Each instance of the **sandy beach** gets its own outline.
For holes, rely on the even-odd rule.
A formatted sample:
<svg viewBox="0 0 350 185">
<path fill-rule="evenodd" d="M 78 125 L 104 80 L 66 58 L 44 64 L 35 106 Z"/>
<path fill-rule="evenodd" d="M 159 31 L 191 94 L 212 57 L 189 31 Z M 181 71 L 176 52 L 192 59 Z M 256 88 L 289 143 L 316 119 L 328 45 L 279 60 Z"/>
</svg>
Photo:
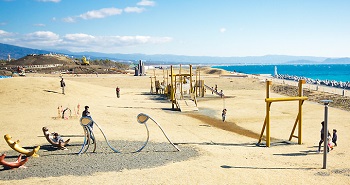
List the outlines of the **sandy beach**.
<svg viewBox="0 0 350 185">
<path fill-rule="evenodd" d="M 7 79 L 0 79 L 0 110 L 1 114 L 0 135 L 10 134 L 14 140 L 20 140 L 21 146 L 30 147 L 48 144 L 41 130 L 43 126 L 61 134 L 75 137 L 70 137 L 72 143 L 83 143 L 83 130 L 79 123 L 79 119 L 84 106 L 88 105 L 93 118 L 103 129 L 109 140 L 145 141 L 145 129 L 137 123 L 136 116 L 140 113 L 148 114 L 160 124 L 173 143 L 180 147 L 190 147 L 198 151 L 198 155 L 183 161 L 171 161 L 160 166 L 138 169 L 124 169 L 117 171 L 97 172 L 90 175 L 70 175 L 44 178 L 32 177 L 23 179 L 7 180 L 0 179 L 0 184 L 126 184 L 320 184 L 350 184 L 350 160 L 349 131 L 350 112 L 329 107 L 329 130 L 338 129 L 338 146 L 327 154 L 327 169 L 323 169 L 323 153 L 317 153 L 321 124 L 324 118 L 324 105 L 306 100 L 303 105 L 303 126 L 302 145 L 297 145 L 297 139 L 293 138 L 291 142 L 287 142 L 298 112 L 298 102 L 276 102 L 271 105 L 271 147 L 256 146 L 265 118 L 265 83 L 256 78 L 230 77 L 219 77 L 230 73 L 216 69 L 206 68 L 201 71 L 201 79 L 209 86 L 218 86 L 218 91 L 223 90 L 225 95 L 223 99 L 207 90 L 205 97 L 198 97 L 198 112 L 181 112 L 171 110 L 171 102 L 159 95 L 150 94 L 152 70 L 148 71 L 146 76 L 136 77 L 132 74 L 100 75 L 86 75 L 74 76 L 67 74 L 63 75 L 66 84 L 65 95 L 62 94 L 59 75 L 51 75 L 31 74 L 26 77 L 15 77 Z M 150 142 L 168 144 L 166 139 L 156 124 L 149 122 Z M 57 118 L 59 106 L 68 108 L 73 112 L 72 118 L 66 119 Z M 37 158 L 30 157 L 25 169 L 13 169 L 11 175 L 15 176 L 23 170 L 31 170 L 31 161 Z M 6 153 L 12 150 L 3 139 L 0 143 L 0 153 Z M 221 112 L 224 107 L 228 110 L 226 122 L 221 122 Z M 101 132 L 95 132 L 96 137 L 102 144 L 107 145 Z M 163 70 L 155 69 L 157 79 L 163 79 Z M 118 85 L 122 97 L 117 99 L 115 89 Z M 270 97 L 284 97 L 271 92 Z M 79 115 L 73 115 L 80 105 Z M 0 175 L 5 171 L 0 165 Z M 116 158 L 123 156 L 115 153 Z M 158 151 L 147 151 L 152 154 Z M 56 158 L 64 157 L 64 153 Z M 44 152 L 40 150 L 39 155 Z"/>
</svg>

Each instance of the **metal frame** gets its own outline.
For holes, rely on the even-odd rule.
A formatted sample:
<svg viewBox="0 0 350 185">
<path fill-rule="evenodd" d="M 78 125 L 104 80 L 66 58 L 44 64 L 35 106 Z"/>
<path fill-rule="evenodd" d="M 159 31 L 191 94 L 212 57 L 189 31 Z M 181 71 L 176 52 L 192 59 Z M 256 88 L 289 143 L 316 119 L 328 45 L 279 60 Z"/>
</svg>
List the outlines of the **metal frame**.
<svg viewBox="0 0 350 185">
<path fill-rule="evenodd" d="M 270 148 L 270 107 L 272 103 L 272 102 L 289 101 L 298 101 L 299 103 L 298 114 L 291 133 L 289 139 L 290 142 L 293 136 L 294 137 L 298 138 L 298 144 L 302 144 L 302 106 L 304 101 L 308 99 L 308 97 L 303 96 L 302 84 L 305 84 L 305 80 L 299 80 L 298 89 L 298 96 L 296 97 L 290 97 L 274 98 L 270 98 L 270 85 L 272 85 L 272 81 L 267 80 L 266 83 L 266 100 L 265 98 L 266 106 L 266 115 L 264 123 L 259 139 L 258 144 L 261 142 L 265 128 L 266 126 L 266 146 Z M 293 135 L 296 127 L 298 124 L 298 136 Z"/>
</svg>

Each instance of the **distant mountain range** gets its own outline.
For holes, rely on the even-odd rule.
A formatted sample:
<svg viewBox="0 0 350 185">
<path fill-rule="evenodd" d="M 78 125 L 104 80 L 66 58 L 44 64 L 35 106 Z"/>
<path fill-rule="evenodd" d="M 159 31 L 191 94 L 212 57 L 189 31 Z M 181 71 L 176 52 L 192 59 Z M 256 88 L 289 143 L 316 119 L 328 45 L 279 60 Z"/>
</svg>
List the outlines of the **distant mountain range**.
<svg viewBox="0 0 350 185">
<path fill-rule="evenodd" d="M 94 52 L 73 52 L 62 50 L 54 50 L 49 51 L 22 47 L 0 43 L 0 59 L 4 60 L 8 59 L 8 54 L 14 59 L 18 59 L 23 57 L 29 54 L 42 54 L 53 53 L 62 54 L 70 56 L 77 58 L 81 58 L 83 56 L 90 57 L 90 59 L 108 59 L 117 61 L 132 62 L 142 60 L 146 62 L 146 64 L 164 64 L 162 65 L 171 64 L 192 64 L 215 65 L 245 64 L 350 64 L 350 58 L 330 58 L 324 57 L 302 56 L 274 55 L 257 56 L 237 57 L 220 57 L 198 56 L 173 55 L 167 54 L 145 55 L 147 54 L 110 54 Z"/>
</svg>

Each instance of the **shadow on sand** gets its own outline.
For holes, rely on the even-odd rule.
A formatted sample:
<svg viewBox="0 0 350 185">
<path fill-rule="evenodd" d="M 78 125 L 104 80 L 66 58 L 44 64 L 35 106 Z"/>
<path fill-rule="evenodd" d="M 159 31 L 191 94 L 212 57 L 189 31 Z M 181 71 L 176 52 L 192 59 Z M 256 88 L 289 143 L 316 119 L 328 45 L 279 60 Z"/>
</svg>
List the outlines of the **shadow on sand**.
<svg viewBox="0 0 350 185">
<path fill-rule="evenodd" d="M 297 170 L 306 170 L 319 169 L 317 168 L 304 168 L 296 167 L 298 168 L 286 167 L 260 167 L 244 166 L 232 166 L 226 165 L 222 165 L 219 167 L 227 169 L 231 168 L 238 169 L 255 169 L 259 170 L 263 169 L 270 170 L 284 170 L 288 169 Z"/>
<path fill-rule="evenodd" d="M 42 91 L 53 93 L 59 94 L 60 93 L 55 91 L 49 90 L 44 90 Z"/>
</svg>

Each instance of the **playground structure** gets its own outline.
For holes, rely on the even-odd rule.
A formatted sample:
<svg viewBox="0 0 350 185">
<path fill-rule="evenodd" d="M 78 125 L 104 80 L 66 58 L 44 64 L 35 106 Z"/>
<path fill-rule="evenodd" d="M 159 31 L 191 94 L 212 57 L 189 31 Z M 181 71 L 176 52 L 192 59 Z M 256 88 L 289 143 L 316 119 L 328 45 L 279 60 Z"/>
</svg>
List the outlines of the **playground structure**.
<svg viewBox="0 0 350 185">
<path fill-rule="evenodd" d="M 82 117 L 81 116 L 80 123 L 84 130 L 84 141 L 82 147 L 78 153 L 78 155 L 83 154 L 81 153 L 86 153 L 89 148 L 90 145 L 93 145 L 93 152 L 97 151 L 96 150 L 96 142 L 93 130 L 91 126 L 96 125 L 102 133 L 107 144 L 113 151 L 117 153 L 121 153 L 120 151 L 111 146 L 105 134 L 100 126 L 90 117 Z M 147 138 L 143 146 L 134 152 L 140 152 L 147 144 L 149 140 L 149 130 L 147 125 L 146 122 L 150 119 L 157 124 L 158 127 L 160 128 L 164 135 L 167 139 L 177 151 L 181 150 L 175 146 L 170 140 L 160 125 L 152 118 L 146 114 L 142 113 L 141 113 L 137 116 L 137 120 L 140 124 L 144 124 L 146 128 L 147 132 Z"/>
<path fill-rule="evenodd" d="M 170 75 L 168 69 L 165 76 L 165 71 L 163 68 L 163 79 L 162 81 L 158 79 L 155 73 L 155 69 L 153 76 L 150 76 L 151 82 L 151 86 L 150 93 L 163 94 L 169 98 L 172 103 L 172 109 L 174 110 L 176 109 L 182 112 L 189 111 L 198 111 L 197 102 L 197 97 L 204 97 L 207 89 L 219 96 L 223 98 L 223 94 L 214 90 L 214 89 L 206 85 L 202 79 L 201 81 L 200 68 L 201 67 L 197 67 L 195 73 L 192 72 L 192 65 L 189 65 L 189 73 L 182 73 L 182 66 L 180 63 L 179 68 L 179 73 L 176 74 L 172 65 L 170 67 Z"/>
<path fill-rule="evenodd" d="M 289 138 L 290 142 L 293 136 L 294 137 L 298 138 L 298 144 L 302 144 L 302 106 L 304 101 L 308 99 L 308 97 L 303 96 L 303 93 L 302 84 L 305 84 L 305 80 L 300 80 L 298 84 L 298 96 L 296 97 L 288 97 L 274 98 L 270 98 L 270 86 L 272 85 L 272 81 L 266 81 L 266 96 L 265 100 L 266 104 L 266 115 L 264 123 L 259 139 L 258 143 L 258 145 L 261 141 L 266 127 L 266 146 L 270 148 L 270 109 L 272 102 L 291 101 L 298 101 L 299 104 L 298 109 L 298 114 Z M 298 134 L 296 137 L 294 134 L 297 124 L 298 126 Z"/>
<path fill-rule="evenodd" d="M 182 66 L 180 65 L 179 73 L 175 75 L 174 70 L 172 65 L 170 71 L 170 83 L 168 86 L 169 89 L 168 92 L 170 91 L 169 96 L 170 100 L 172 103 L 172 109 L 174 110 L 176 105 L 176 108 L 183 112 L 186 111 L 198 111 L 197 102 L 196 95 L 197 97 L 197 89 L 199 88 L 200 84 L 205 84 L 203 83 L 199 83 L 197 79 L 194 83 L 192 69 L 192 65 L 189 65 L 189 73 L 182 73 Z M 198 74 L 200 73 L 195 73 Z"/>
<path fill-rule="evenodd" d="M 5 161 L 6 154 L 4 154 L 0 156 L 0 164 L 7 168 L 13 169 L 11 168 L 17 168 L 24 167 L 24 165 L 28 160 L 28 158 L 26 158 L 22 160 L 22 154 L 19 154 L 19 155 L 16 161 L 14 162 L 9 162 Z"/>
<path fill-rule="evenodd" d="M 8 134 L 7 134 L 3 136 L 5 137 L 4 138 L 8 145 L 14 150 L 22 154 L 25 154 L 27 156 L 39 157 L 40 156 L 36 153 L 39 151 L 40 147 L 41 146 L 38 146 L 31 151 L 25 149 L 21 147 L 18 143 L 20 142 L 19 140 L 15 141 L 10 140 L 13 138 Z"/>
<path fill-rule="evenodd" d="M 78 104 L 76 108 L 75 106 L 73 110 L 73 116 L 72 114 L 72 110 L 68 107 L 67 106 L 64 110 L 62 105 L 57 107 L 57 117 L 52 117 L 52 119 L 63 119 L 65 120 L 74 118 L 78 118 L 78 117 L 80 113 L 80 104 Z"/>
<path fill-rule="evenodd" d="M 163 94 L 168 94 L 168 88 L 166 84 L 168 84 L 168 82 L 165 82 L 165 72 L 163 68 L 163 80 L 161 83 L 160 80 L 157 80 L 157 77 L 155 73 L 155 69 L 153 70 L 153 74 L 154 72 L 153 76 L 150 76 L 151 82 L 151 86 L 150 93 Z M 154 87 L 153 84 L 153 78 L 154 80 Z M 168 74 L 168 71 L 167 72 Z"/>
<path fill-rule="evenodd" d="M 55 147 L 60 149 L 65 148 L 65 147 L 68 143 L 71 140 L 69 139 L 65 140 L 67 141 L 61 142 L 57 142 L 52 139 L 52 137 L 54 134 L 55 133 L 50 133 L 47 127 L 43 127 L 42 130 L 45 137 L 50 144 Z"/>
<path fill-rule="evenodd" d="M 182 71 L 182 67 L 180 64 L 179 72 L 178 74 L 174 74 L 173 66 L 171 66 L 170 81 L 170 99 L 172 103 L 172 109 L 175 109 L 175 105 L 180 111 L 191 111 L 198 110 L 197 104 L 196 97 L 193 90 L 193 85 L 194 87 L 192 76 L 193 76 L 192 71 L 192 65 L 189 66 L 189 73 L 187 74 L 183 74 Z M 189 93 L 190 97 L 186 99 L 184 95 Z"/>
</svg>

